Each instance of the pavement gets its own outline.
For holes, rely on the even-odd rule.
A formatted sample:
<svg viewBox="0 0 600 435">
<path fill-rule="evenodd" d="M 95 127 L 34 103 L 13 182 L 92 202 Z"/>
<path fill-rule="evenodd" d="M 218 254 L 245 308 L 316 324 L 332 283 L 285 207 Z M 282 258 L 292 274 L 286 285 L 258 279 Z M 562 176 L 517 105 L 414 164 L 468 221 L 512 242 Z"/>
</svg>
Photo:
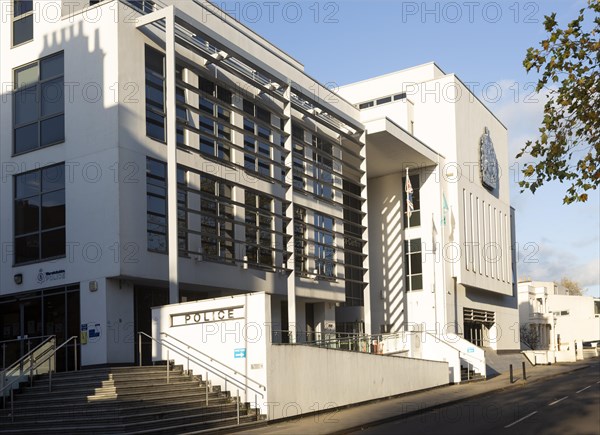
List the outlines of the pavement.
<svg viewBox="0 0 600 435">
<path fill-rule="evenodd" d="M 290 420 L 274 422 L 260 428 L 238 432 L 251 435 L 290 434 L 322 435 L 327 434 L 345 434 L 435 409 L 496 392 L 512 388 L 518 388 L 523 385 L 586 368 L 590 365 L 586 362 L 598 361 L 598 357 L 594 359 L 575 363 L 561 363 L 548 366 L 536 366 L 526 365 L 527 380 L 522 379 L 522 367 L 516 367 L 514 371 L 514 383 L 510 383 L 509 373 L 507 372 L 486 380 L 440 387 L 423 391 L 406 394 L 392 398 L 373 401 L 364 404 L 354 405 L 320 413 L 294 418 Z"/>
</svg>

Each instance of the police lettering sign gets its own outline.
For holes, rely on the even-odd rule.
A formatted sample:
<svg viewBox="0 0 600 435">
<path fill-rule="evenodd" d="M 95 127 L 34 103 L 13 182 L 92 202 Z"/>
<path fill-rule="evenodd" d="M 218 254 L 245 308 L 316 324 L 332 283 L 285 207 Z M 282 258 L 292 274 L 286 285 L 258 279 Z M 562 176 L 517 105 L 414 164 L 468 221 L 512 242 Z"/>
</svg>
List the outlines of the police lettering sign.
<svg viewBox="0 0 600 435">
<path fill-rule="evenodd" d="M 185 326 L 225 321 L 235 320 L 244 318 L 243 310 L 244 306 L 234 306 L 236 307 L 216 308 L 218 309 L 200 311 L 171 314 L 171 327 L 181 326 Z"/>
</svg>

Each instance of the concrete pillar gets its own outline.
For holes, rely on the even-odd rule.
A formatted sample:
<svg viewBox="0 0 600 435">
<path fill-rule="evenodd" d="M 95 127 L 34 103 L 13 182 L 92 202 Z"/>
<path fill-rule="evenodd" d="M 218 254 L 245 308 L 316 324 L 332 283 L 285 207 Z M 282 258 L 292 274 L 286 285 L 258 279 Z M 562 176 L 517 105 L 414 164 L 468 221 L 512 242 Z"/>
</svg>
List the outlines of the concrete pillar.
<svg viewBox="0 0 600 435">
<path fill-rule="evenodd" d="M 584 359 L 583 352 L 583 343 L 581 339 L 576 339 L 578 340 L 574 340 L 574 342 L 576 349 L 576 359 L 578 360 L 582 360 Z"/>
</svg>

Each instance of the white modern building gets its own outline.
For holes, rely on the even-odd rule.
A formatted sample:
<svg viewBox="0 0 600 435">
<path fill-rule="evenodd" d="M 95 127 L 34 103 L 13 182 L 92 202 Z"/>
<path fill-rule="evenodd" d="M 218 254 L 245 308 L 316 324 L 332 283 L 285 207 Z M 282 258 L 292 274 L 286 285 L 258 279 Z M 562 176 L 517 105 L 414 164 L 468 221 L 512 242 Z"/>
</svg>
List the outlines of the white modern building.
<svg viewBox="0 0 600 435">
<path fill-rule="evenodd" d="M 62 339 L 82 333 L 81 364 L 86 365 L 134 362 L 137 331 L 150 332 L 152 306 L 262 290 L 270 295 L 274 330 L 300 330 L 298 340 L 313 339 L 314 333 L 336 330 L 336 311 L 343 312 L 346 305 L 360 305 L 368 293 L 365 137 L 357 108 L 341 98 L 329 98 L 329 91 L 306 74 L 298 61 L 205 1 L 110 1 L 19 1 L 2 1 L 3 11 L 10 11 L 9 25 L 2 26 L 2 82 L 12 85 L 3 90 L 1 146 L 3 173 L 0 235 L 4 249 L 0 284 L 1 340 L 55 334 Z"/>
<path fill-rule="evenodd" d="M 342 87 L 340 94 L 359 107 L 367 135 L 367 161 L 369 213 L 370 296 L 372 332 L 392 332 L 415 329 L 456 333 L 475 344 L 497 350 L 516 350 L 520 347 L 514 329 L 518 322 L 514 259 L 510 248 L 514 245 L 514 213 L 510 206 L 508 171 L 508 144 L 506 128 L 455 75 L 444 73 L 434 62 Z M 412 190 L 412 214 L 407 213 L 406 177 L 408 173 Z"/>
<path fill-rule="evenodd" d="M 527 280 L 518 283 L 519 312 L 519 321 L 521 326 L 529 330 L 529 342 L 523 342 L 525 348 L 534 346 L 536 350 L 559 350 L 563 348 L 574 347 L 575 343 L 592 342 L 600 343 L 600 299 L 583 295 L 570 295 L 567 289 L 553 282 L 547 282 Z"/>
<path fill-rule="evenodd" d="M 505 127 L 453 76 L 430 64 L 344 87 L 337 96 L 309 76 L 302 64 L 206 1 L 0 1 L 5 24 L 0 29 L 2 100 L 0 119 L 2 179 L 0 190 L 2 261 L 0 265 L 0 341 L 24 337 L 56 335 L 59 342 L 78 335 L 81 365 L 131 364 L 138 359 L 137 332 L 152 333 L 152 307 L 260 293 L 265 295 L 263 318 L 271 336 L 281 341 L 308 342 L 342 333 L 373 334 L 417 330 L 455 333 L 477 345 L 505 351 L 519 348 L 510 327 L 518 322 L 513 261 L 514 218 L 509 202 L 507 170 L 507 135 Z M 412 183 L 414 212 L 407 216 L 405 190 L 406 168 Z M 447 380 L 447 364 L 436 364 L 433 384 L 418 384 L 419 389 L 439 384 L 439 373 Z M 152 359 L 151 342 L 143 342 L 143 361 Z M 66 367 L 74 350 L 71 343 L 59 362 Z"/>
</svg>

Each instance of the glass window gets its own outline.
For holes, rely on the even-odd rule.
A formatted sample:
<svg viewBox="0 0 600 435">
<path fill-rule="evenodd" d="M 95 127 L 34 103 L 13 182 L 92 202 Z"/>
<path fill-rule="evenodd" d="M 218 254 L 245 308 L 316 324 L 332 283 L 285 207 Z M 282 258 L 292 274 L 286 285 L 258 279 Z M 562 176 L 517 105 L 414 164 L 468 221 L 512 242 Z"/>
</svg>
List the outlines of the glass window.
<svg viewBox="0 0 600 435">
<path fill-rule="evenodd" d="M 19 264 L 64 256 L 66 247 L 65 236 L 65 217 L 66 213 L 64 164 L 59 164 L 15 176 L 14 203 L 15 264 Z"/>
<path fill-rule="evenodd" d="M 266 177 L 271 177 L 272 161 L 271 150 L 271 146 L 270 142 L 262 141 L 256 138 L 266 139 L 270 141 L 271 134 L 271 130 L 248 119 L 244 117 L 244 130 L 251 134 L 244 135 L 244 149 L 249 152 L 244 154 L 244 168 L 250 171 L 255 172 Z"/>
<path fill-rule="evenodd" d="M 272 210 L 273 210 L 273 199 L 268 196 L 248 190 L 245 191 L 246 241 L 246 255 L 250 264 L 255 264 L 265 266 L 274 266 L 273 246 L 273 226 L 274 222 Z"/>
<path fill-rule="evenodd" d="M 406 177 L 402 178 L 403 201 L 404 211 L 404 223 L 405 227 L 416 227 L 420 226 L 421 222 L 420 217 L 420 179 L 419 175 L 410 175 L 410 181 L 413 192 L 412 195 L 413 210 L 411 214 L 410 219 L 408 219 L 408 214 L 406 209 L 407 205 L 407 194 L 405 186 L 406 186 Z"/>
<path fill-rule="evenodd" d="M 234 218 L 232 200 L 232 192 L 233 186 L 227 181 L 201 174 L 201 239 L 203 259 L 207 260 L 232 262 L 235 258 L 234 251 Z"/>
<path fill-rule="evenodd" d="M 333 160 L 332 156 L 333 150 L 333 145 L 327 140 L 314 136 L 313 139 L 314 153 L 313 178 L 313 194 L 328 199 L 333 199 L 333 184 L 334 180 L 333 175 Z"/>
<path fill-rule="evenodd" d="M 15 70 L 15 88 L 22 88 L 35 83 L 38 81 L 39 66 L 37 61 L 36 63 L 28 65 L 24 67 Z"/>
<path fill-rule="evenodd" d="M 146 45 L 145 50 L 145 73 L 146 81 L 145 85 L 146 99 L 146 135 L 151 138 L 164 142 L 166 140 L 165 131 L 166 124 L 165 101 L 165 85 L 164 62 L 164 54 Z"/>
<path fill-rule="evenodd" d="M 12 42 L 13 46 L 19 45 L 32 40 L 33 38 L 33 0 L 13 0 L 14 14 L 12 25 Z"/>
<path fill-rule="evenodd" d="M 135 8 L 139 10 L 144 13 L 149 13 L 153 12 L 155 4 L 154 1 L 150 0 L 130 0 L 128 3 Z"/>
<path fill-rule="evenodd" d="M 18 154 L 62 142 L 65 140 L 64 112 L 64 57 L 62 52 L 21 68 L 16 69 L 14 73 L 14 81 L 15 90 L 13 94 L 14 120 L 14 152 Z"/>
<path fill-rule="evenodd" d="M 331 217 L 317 213 L 315 213 L 314 218 L 315 234 L 314 232 L 315 255 L 316 269 L 319 276 L 334 278 L 335 276 L 335 267 L 334 226 L 334 221 Z"/>
<path fill-rule="evenodd" d="M 421 239 L 406 240 L 404 244 L 405 254 L 405 287 L 406 291 L 423 290 L 422 257 L 422 252 Z"/>
<path fill-rule="evenodd" d="M 167 198 L 166 191 L 166 164 L 161 162 L 147 157 L 146 179 L 147 187 L 147 250 L 164 253 L 167 253 L 167 206 L 166 202 Z"/>
<path fill-rule="evenodd" d="M 294 242 L 295 264 L 295 272 L 298 274 L 302 274 L 307 272 L 307 236 L 306 213 L 306 209 L 294 205 Z"/>
</svg>

